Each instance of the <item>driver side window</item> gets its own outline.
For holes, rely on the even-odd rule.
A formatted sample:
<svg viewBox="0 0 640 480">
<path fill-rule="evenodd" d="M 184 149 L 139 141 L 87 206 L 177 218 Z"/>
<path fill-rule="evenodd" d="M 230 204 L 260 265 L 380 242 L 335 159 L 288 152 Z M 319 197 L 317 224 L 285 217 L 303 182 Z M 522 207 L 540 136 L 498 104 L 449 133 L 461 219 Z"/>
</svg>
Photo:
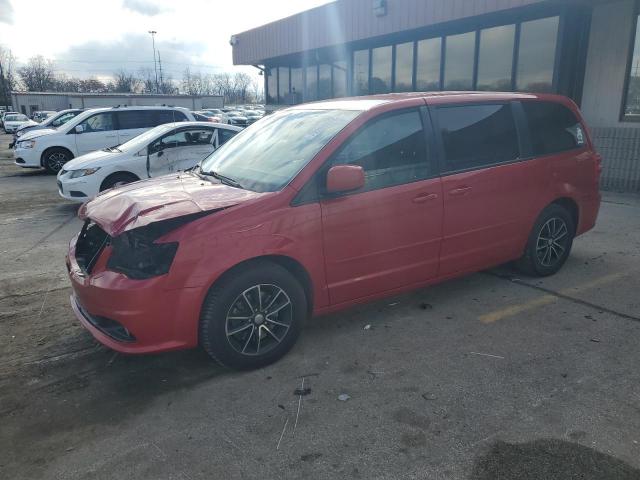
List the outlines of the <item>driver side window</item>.
<svg viewBox="0 0 640 480">
<path fill-rule="evenodd" d="M 193 129 L 191 130 L 174 131 L 160 138 L 149 145 L 149 154 L 157 153 L 157 152 L 171 148 L 190 146 L 211 144 L 212 140 L 213 130 L 209 129 Z"/>
<path fill-rule="evenodd" d="M 357 165 L 363 168 L 365 176 L 365 184 L 364 191 L 379 189 L 429 178 L 432 173 L 427 157 L 426 139 L 421 116 L 419 110 L 406 110 L 399 113 L 393 113 L 371 121 L 346 142 L 345 146 L 334 156 L 331 165 Z"/>
</svg>

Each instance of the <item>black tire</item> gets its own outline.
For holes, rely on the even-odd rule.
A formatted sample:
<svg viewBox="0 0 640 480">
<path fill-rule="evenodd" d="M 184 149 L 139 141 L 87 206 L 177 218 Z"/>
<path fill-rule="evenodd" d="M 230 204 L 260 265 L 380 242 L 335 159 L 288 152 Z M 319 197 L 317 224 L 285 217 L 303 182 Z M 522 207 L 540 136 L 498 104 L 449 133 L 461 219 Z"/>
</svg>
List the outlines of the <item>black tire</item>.
<svg viewBox="0 0 640 480">
<path fill-rule="evenodd" d="M 60 171 L 64 164 L 74 158 L 70 151 L 63 148 L 56 147 L 46 150 L 43 155 L 43 165 L 48 172 L 56 174 Z"/>
<path fill-rule="evenodd" d="M 267 261 L 258 261 L 247 265 L 229 273 L 210 289 L 201 309 L 199 339 L 203 349 L 217 362 L 228 367 L 245 370 L 263 367 L 280 359 L 292 348 L 298 337 L 307 314 L 307 301 L 303 287 L 291 273 L 277 264 Z M 257 305 L 258 294 L 263 302 L 260 308 L 253 308 L 250 304 Z M 276 294 L 276 289 L 280 289 L 283 293 Z"/>
<path fill-rule="evenodd" d="M 100 187 L 100 192 L 115 187 L 123 185 L 134 182 L 139 180 L 139 178 L 133 174 L 125 172 L 118 172 L 110 175 L 104 179 Z"/>
<path fill-rule="evenodd" d="M 570 253 L 576 229 L 573 218 L 567 209 L 557 204 L 551 204 L 545 208 L 536 221 L 530 235 L 523 255 L 516 263 L 516 267 L 524 273 L 531 276 L 542 277 L 555 274 L 564 264 Z"/>
</svg>

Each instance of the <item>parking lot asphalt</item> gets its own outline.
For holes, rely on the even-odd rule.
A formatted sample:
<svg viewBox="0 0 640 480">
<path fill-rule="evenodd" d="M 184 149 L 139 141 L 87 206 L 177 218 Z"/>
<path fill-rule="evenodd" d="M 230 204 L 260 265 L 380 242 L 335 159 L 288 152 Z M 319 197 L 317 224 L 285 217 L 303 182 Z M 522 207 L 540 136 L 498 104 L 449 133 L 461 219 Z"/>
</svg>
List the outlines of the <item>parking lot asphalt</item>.
<svg viewBox="0 0 640 480">
<path fill-rule="evenodd" d="M 639 479 L 640 473 L 640 197 L 606 193 L 596 229 L 576 240 L 572 254 L 561 273 L 542 280 L 522 277 L 506 266 L 329 316 L 309 320 L 295 349 L 277 364 L 253 372 L 235 372 L 216 366 L 199 350 L 147 356 L 121 356 L 97 344 L 72 315 L 64 259 L 68 241 L 80 228 L 75 206 L 58 197 L 54 176 L 13 166 L 8 149 L 9 135 L 0 135 L 0 479 L 251 479 L 255 478 L 470 479 Z M 311 392 L 303 397 L 293 394 L 303 384 Z"/>
</svg>

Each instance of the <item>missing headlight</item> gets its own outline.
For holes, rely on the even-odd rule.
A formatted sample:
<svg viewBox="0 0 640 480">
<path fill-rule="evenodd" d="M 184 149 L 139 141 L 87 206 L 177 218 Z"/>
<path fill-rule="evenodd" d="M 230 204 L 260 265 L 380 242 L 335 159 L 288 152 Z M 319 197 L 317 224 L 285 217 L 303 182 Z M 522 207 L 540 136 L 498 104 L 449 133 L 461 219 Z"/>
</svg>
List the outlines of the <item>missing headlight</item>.
<svg viewBox="0 0 640 480">
<path fill-rule="evenodd" d="M 212 212 L 200 212 L 200 213 L 154 223 L 125 232 L 118 236 L 111 239 L 112 252 L 107 264 L 108 269 L 125 274 L 128 278 L 137 279 L 147 279 L 168 273 L 178 248 L 178 242 L 156 243 L 158 238 L 183 225 Z"/>
</svg>

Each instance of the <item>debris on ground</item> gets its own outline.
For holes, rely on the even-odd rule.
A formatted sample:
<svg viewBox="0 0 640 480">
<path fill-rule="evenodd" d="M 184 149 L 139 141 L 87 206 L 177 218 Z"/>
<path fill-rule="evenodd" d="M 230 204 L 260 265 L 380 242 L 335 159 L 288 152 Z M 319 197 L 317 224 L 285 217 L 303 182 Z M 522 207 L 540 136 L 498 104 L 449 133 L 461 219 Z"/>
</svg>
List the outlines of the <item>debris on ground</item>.
<svg viewBox="0 0 640 480">
<path fill-rule="evenodd" d="M 438 399 L 436 398 L 438 397 L 434 394 L 423 393 L 422 396 L 425 400 L 430 401 Z"/>
<path fill-rule="evenodd" d="M 310 394 L 311 392 L 311 388 L 307 387 L 306 388 L 300 387 L 301 388 L 296 388 L 294 391 L 294 395 L 299 396 L 305 396 Z"/>
<path fill-rule="evenodd" d="M 337 397 L 339 401 L 347 401 L 351 398 L 350 395 L 346 394 L 347 393 L 343 393 L 339 395 Z"/>
<path fill-rule="evenodd" d="M 602 341 L 599 339 L 595 338 L 591 338 L 590 341 L 595 343 L 599 343 Z"/>
<path fill-rule="evenodd" d="M 500 359 L 504 359 L 505 357 L 502 356 L 485 353 L 473 352 L 468 352 L 471 354 L 476 355 L 483 356 Z"/>
<path fill-rule="evenodd" d="M 371 329 L 371 325 L 370 324 L 366 324 L 368 325 L 365 325 L 363 329 L 365 330 L 369 330 Z"/>
<path fill-rule="evenodd" d="M 433 309 L 433 306 L 431 304 L 424 302 L 423 301 L 420 305 L 420 308 L 424 310 L 429 310 Z"/>
</svg>

